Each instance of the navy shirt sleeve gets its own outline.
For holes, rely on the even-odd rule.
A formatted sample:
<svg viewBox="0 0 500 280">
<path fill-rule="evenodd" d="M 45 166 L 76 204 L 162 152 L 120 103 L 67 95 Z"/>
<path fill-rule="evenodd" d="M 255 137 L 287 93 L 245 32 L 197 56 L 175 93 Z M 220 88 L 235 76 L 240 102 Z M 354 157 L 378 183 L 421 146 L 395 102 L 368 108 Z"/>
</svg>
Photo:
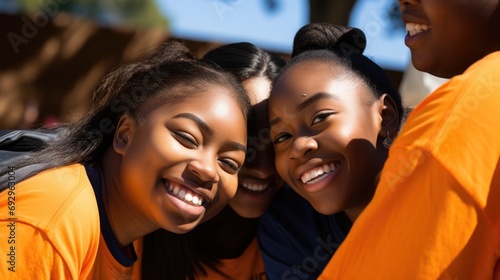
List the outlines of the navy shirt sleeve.
<svg viewBox="0 0 500 280">
<path fill-rule="evenodd" d="M 290 187 L 286 186 L 278 192 L 265 214 L 261 217 L 257 236 L 261 250 L 268 279 L 291 280 L 316 279 L 328 262 L 333 254 L 344 239 L 351 224 L 344 213 L 328 216 L 316 212 L 309 202 L 294 192 Z"/>
</svg>

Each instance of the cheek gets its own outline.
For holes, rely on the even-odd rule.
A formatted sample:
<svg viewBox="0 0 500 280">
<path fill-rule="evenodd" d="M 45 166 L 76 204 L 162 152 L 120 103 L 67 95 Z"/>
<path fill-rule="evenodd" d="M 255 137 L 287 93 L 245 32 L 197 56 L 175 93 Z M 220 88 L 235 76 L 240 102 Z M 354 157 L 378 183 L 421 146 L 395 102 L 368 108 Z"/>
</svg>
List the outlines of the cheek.
<svg viewBox="0 0 500 280">
<path fill-rule="evenodd" d="M 124 183 L 128 183 L 137 185 L 141 184 L 144 185 L 148 185 L 155 180 L 157 176 L 156 172 L 156 168 L 159 164 L 159 160 L 155 157 L 154 153 L 150 153 L 146 151 L 142 150 L 136 150 L 131 153 L 125 154 L 122 161 L 120 168 L 121 168 L 122 179 Z"/>
<path fill-rule="evenodd" d="M 288 172 L 289 168 L 288 161 L 283 155 L 282 157 L 282 153 L 278 153 L 280 154 L 276 154 L 275 161 L 276 172 L 277 172 L 279 176 L 289 183 Z"/>
<path fill-rule="evenodd" d="M 353 140 L 361 137 L 360 132 L 363 132 L 363 129 L 356 125 L 354 121 L 345 121 L 342 123 L 335 123 L 331 124 L 317 136 L 318 141 L 321 141 L 322 145 L 324 145 L 335 150 L 335 147 L 346 146 Z M 334 147 L 330 146 L 334 143 Z"/>
<path fill-rule="evenodd" d="M 379 114 L 376 113 L 374 107 L 367 107 L 364 111 L 364 113 L 356 116 L 352 118 L 353 122 L 351 123 L 352 131 L 353 138 L 367 140 L 375 146 L 377 141 L 378 135 L 381 129 L 382 119 Z"/>
<path fill-rule="evenodd" d="M 226 204 L 230 201 L 229 200 L 233 198 L 236 193 L 238 186 L 238 182 L 237 175 L 227 175 L 227 177 L 226 178 L 221 181 L 223 182 L 219 185 L 220 191 L 219 189 L 220 201 L 222 204 Z"/>
<path fill-rule="evenodd" d="M 121 195 L 126 202 L 126 203 L 131 205 L 131 207 L 136 208 L 150 204 L 151 199 L 155 194 L 156 177 L 152 174 L 148 174 L 146 170 L 137 167 L 137 163 L 131 162 L 123 162 L 121 169 L 119 180 L 120 190 Z"/>
<path fill-rule="evenodd" d="M 165 167 L 167 165 L 169 166 L 174 163 L 181 161 L 188 156 L 189 150 L 173 138 L 168 131 L 162 129 L 150 132 L 152 133 L 143 132 L 141 138 L 134 143 L 133 153 L 130 160 L 136 161 L 135 163 L 139 168 L 152 169 Z"/>
<path fill-rule="evenodd" d="M 151 134 L 143 134 L 144 137 L 134 140 L 131 147 L 123 156 L 123 161 L 121 165 L 123 176 L 123 180 L 130 183 L 144 188 L 155 183 L 159 176 L 160 170 L 170 167 L 176 162 L 180 162 L 181 158 L 178 156 L 187 152 L 181 151 L 179 147 L 170 141 L 160 141 Z"/>
</svg>

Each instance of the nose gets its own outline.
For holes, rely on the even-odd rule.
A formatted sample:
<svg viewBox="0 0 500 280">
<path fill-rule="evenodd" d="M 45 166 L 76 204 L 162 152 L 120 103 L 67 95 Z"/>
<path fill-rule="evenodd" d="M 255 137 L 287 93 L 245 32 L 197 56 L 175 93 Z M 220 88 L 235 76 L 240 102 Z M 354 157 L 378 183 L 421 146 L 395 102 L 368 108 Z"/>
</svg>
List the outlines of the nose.
<svg viewBox="0 0 500 280">
<path fill-rule="evenodd" d="M 246 162 L 242 169 L 242 171 L 253 177 L 264 180 L 273 176 L 275 172 L 274 161 L 274 156 L 263 155 L 260 152 L 259 155 L 252 159 Z"/>
<path fill-rule="evenodd" d="M 197 176 L 199 180 L 206 185 L 210 185 L 219 182 L 219 175 L 217 171 L 217 159 L 215 156 L 211 156 L 205 155 L 205 156 L 192 160 L 188 164 L 188 170 Z"/>
<path fill-rule="evenodd" d="M 401 13 L 402 12 L 404 11 L 406 7 L 413 5 L 417 5 L 420 1 L 421 0 L 398 0 L 399 5 Z"/>
<path fill-rule="evenodd" d="M 317 149 L 318 145 L 317 141 L 313 138 L 308 136 L 300 136 L 295 139 L 292 145 L 292 148 L 290 152 L 290 158 L 293 159 L 299 159 Z"/>
</svg>

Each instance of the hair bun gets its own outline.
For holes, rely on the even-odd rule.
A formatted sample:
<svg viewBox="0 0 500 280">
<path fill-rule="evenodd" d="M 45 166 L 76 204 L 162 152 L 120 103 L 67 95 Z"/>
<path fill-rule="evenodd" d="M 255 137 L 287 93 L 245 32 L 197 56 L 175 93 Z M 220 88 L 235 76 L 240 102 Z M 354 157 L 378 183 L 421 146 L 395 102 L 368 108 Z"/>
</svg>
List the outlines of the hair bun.
<svg viewBox="0 0 500 280">
<path fill-rule="evenodd" d="M 366 39 L 365 34 L 361 30 L 357 28 L 327 23 L 311 23 L 304 26 L 298 30 L 294 38 L 292 56 L 293 57 L 303 52 L 313 50 L 327 49 L 339 51 L 345 55 L 354 52 L 362 54 L 366 46 Z"/>
</svg>

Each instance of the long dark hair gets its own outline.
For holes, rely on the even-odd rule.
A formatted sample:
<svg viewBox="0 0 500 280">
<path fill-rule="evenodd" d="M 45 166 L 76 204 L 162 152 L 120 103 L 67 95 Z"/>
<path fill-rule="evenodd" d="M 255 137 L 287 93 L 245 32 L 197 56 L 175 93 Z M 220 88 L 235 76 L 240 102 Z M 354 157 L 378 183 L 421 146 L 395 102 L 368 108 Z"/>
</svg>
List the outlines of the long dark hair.
<svg viewBox="0 0 500 280">
<path fill-rule="evenodd" d="M 203 56 L 203 60 L 209 62 L 213 63 L 224 70 L 229 72 L 237 78 L 241 83 L 251 78 L 264 77 L 272 81 L 278 74 L 281 68 L 285 66 L 286 62 L 284 59 L 277 55 L 266 51 L 248 42 L 240 42 L 221 46 L 208 52 Z"/>
<path fill-rule="evenodd" d="M 202 87 L 211 84 L 221 85 L 230 88 L 233 96 L 239 105 L 246 118 L 250 103 L 245 91 L 239 82 L 233 77 L 227 74 L 208 63 L 198 60 L 182 43 L 174 41 L 164 44 L 154 52 L 137 61 L 121 65 L 105 76 L 95 91 L 91 104 L 90 112 L 71 124 L 64 125 L 64 134 L 41 150 L 33 153 L 15 164 L 15 169 L 30 165 L 34 166 L 42 164 L 43 168 L 31 171 L 27 177 L 49 168 L 77 163 L 91 163 L 99 161 L 104 152 L 112 143 L 117 123 L 122 115 L 127 114 L 139 122 L 145 113 L 166 102 L 174 104 L 196 96 Z"/>
<path fill-rule="evenodd" d="M 363 32 L 359 29 L 351 27 L 329 24 L 331 23 L 311 23 L 302 27 L 296 34 L 294 38 L 292 57 L 291 61 L 282 71 L 299 62 L 307 60 L 317 60 L 331 62 L 343 67 L 350 73 L 362 79 L 370 88 L 375 97 L 379 97 L 386 92 L 395 102 L 398 112 L 401 121 L 404 113 L 401 95 L 388 75 L 383 69 L 363 54 L 366 44 L 366 38 Z"/>
<path fill-rule="evenodd" d="M 205 232 L 210 229 L 212 223 L 216 218 L 199 225 L 190 232 L 181 235 L 169 232 L 161 229 L 149 234 L 144 237 L 143 244 L 141 271 L 142 279 L 169 279 L 176 280 L 194 279 L 198 273 L 207 276 L 203 264 L 224 275 L 218 268 L 219 257 L 212 254 L 203 243 L 207 241 Z M 203 60 L 230 73 L 241 83 L 251 78 L 264 77 L 271 81 L 275 78 L 282 67 L 286 64 L 285 60 L 277 55 L 267 52 L 250 43 L 240 42 L 221 46 L 208 52 L 203 56 Z M 236 215 L 229 205 L 220 212 L 232 216 Z M 243 225 L 249 221 L 242 221 Z"/>
</svg>

